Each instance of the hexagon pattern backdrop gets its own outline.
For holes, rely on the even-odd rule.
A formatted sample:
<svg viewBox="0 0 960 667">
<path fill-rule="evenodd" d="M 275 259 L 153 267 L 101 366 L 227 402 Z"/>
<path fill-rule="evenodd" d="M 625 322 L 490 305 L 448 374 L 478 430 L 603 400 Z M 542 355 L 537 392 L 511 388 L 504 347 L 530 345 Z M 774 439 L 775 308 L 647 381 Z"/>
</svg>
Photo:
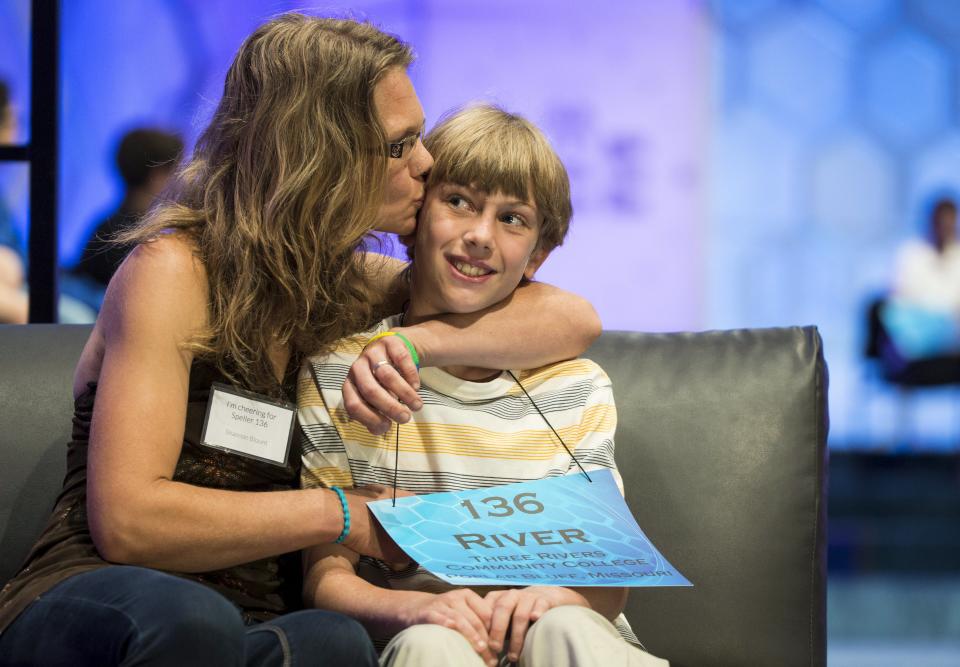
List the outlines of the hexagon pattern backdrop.
<svg viewBox="0 0 960 667">
<path fill-rule="evenodd" d="M 822 329 L 831 373 L 831 445 L 851 447 L 910 440 L 935 449 L 953 447 L 960 431 L 960 397 L 949 391 L 928 391 L 905 400 L 872 377 L 861 356 L 866 301 L 886 288 L 897 245 L 920 230 L 922 209 L 933 192 L 960 190 L 960 135 L 958 74 L 960 3 L 953 0 L 660 0 L 576 2 L 572 0 L 398 0 L 366 0 L 349 5 L 327 1 L 307 9 L 368 18 L 412 42 L 420 57 L 412 73 L 431 125 L 445 110 L 473 99 L 493 100 L 525 114 L 547 131 L 571 172 L 576 214 L 569 238 L 541 270 L 540 278 L 581 293 L 595 303 L 608 329 L 665 330 L 816 324 Z M 122 131 L 143 123 L 177 128 L 192 143 L 220 95 L 224 70 L 244 36 L 271 14 L 305 6 L 288 0 L 156 0 L 146 3 L 87 0 L 63 3 L 63 160 L 61 176 L 61 257 L 66 266 L 75 260 L 90 229 L 120 198 L 111 155 Z M 13 82 L 25 135 L 27 128 L 29 0 L 0 2 L 0 76 Z M 25 217 L 26 169 L 0 165 L 0 192 L 21 226 Z"/>
<path fill-rule="evenodd" d="M 721 0 L 710 4 L 715 92 L 709 179 L 707 312 L 705 322 L 715 328 L 815 323 L 822 329 L 830 370 L 831 445 L 837 447 L 913 444 L 925 448 L 955 448 L 960 424 L 960 397 L 956 390 L 929 390 L 906 397 L 880 383 L 862 357 L 867 302 L 887 290 L 897 247 L 907 239 L 923 233 L 925 209 L 935 194 L 960 192 L 960 134 L 958 124 L 957 60 L 960 53 L 960 3 L 949 0 Z"/>
</svg>

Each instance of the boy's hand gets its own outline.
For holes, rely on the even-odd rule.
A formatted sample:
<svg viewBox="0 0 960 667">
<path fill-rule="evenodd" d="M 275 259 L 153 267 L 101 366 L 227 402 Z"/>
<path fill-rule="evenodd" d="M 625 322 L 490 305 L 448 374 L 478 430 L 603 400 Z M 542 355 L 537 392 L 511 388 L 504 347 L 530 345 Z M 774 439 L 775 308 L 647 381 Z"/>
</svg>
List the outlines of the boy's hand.
<svg viewBox="0 0 960 667">
<path fill-rule="evenodd" d="M 374 435 L 382 435 L 390 429 L 392 420 L 402 424 L 410 420 L 410 410 L 422 409 L 422 402 L 417 394 L 420 384 L 418 370 L 406 345 L 398 336 L 384 336 L 367 345 L 352 365 L 343 386 L 344 405 L 350 417 L 360 422 Z"/>
<path fill-rule="evenodd" d="M 455 630 L 464 636 L 485 663 L 492 666 L 497 665 L 497 652 L 492 649 L 488 640 L 488 628 L 491 618 L 491 607 L 489 603 L 472 590 L 464 588 L 450 591 L 440 594 L 431 594 L 418 599 L 399 611 L 399 618 L 405 627 L 421 624 L 436 624 Z"/>
<path fill-rule="evenodd" d="M 507 651 L 508 661 L 517 662 L 522 651 L 526 633 L 530 625 L 536 621 L 551 608 L 565 605 L 590 606 L 589 602 L 580 594 L 568 588 L 548 586 L 533 586 L 521 589 L 493 590 L 483 598 L 492 606 L 492 618 L 489 626 L 489 643 L 492 650 L 498 654 L 503 648 L 508 627 L 510 632 L 510 642 Z"/>
</svg>

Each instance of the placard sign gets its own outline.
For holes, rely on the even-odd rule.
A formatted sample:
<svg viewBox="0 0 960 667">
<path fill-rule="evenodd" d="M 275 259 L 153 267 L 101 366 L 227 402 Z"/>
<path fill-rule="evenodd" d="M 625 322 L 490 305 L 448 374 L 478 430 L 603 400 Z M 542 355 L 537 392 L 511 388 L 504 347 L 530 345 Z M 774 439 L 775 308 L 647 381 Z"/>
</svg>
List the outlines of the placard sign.
<svg viewBox="0 0 960 667">
<path fill-rule="evenodd" d="M 286 464 L 295 418 L 296 407 L 291 404 L 274 401 L 260 395 L 242 391 L 220 383 L 212 383 L 202 436 L 203 444 L 237 454 L 282 466 Z"/>
<path fill-rule="evenodd" d="M 609 470 L 590 471 L 591 483 L 582 473 L 490 488 L 398 498 L 394 507 L 390 499 L 369 503 L 369 507 L 396 543 L 424 568 L 444 580 L 455 585 L 653 586 L 692 586 L 690 582 L 672 567 L 640 529 L 621 495 Z"/>
</svg>

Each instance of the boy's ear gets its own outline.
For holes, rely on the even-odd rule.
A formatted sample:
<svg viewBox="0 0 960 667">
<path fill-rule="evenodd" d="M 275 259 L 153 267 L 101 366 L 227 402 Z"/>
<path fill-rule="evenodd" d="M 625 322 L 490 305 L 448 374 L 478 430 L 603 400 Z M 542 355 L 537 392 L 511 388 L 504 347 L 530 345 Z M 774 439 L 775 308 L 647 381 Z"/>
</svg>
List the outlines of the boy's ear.
<svg viewBox="0 0 960 667">
<path fill-rule="evenodd" d="M 524 277 L 528 280 L 533 280 L 535 273 L 547 258 L 551 252 L 547 250 L 539 247 L 531 254 L 524 272 Z"/>
</svg>

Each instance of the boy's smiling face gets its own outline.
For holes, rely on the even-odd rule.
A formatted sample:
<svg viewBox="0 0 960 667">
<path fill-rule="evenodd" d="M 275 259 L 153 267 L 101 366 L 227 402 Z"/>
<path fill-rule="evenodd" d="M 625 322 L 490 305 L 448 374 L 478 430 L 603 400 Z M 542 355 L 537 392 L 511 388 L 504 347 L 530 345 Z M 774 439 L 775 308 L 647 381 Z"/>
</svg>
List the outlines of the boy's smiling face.
<svg viewBox="0 0 960 667">
<path fill-rule="evenodd" d="M 470 313 L 497 303 L 511 294 L 523 278 L 531 279 L 548 254 L 538 247 L 541 214 L 534 204 L 500 192 L 492 193 L 450 183 L 440 183 L 429 189 L 419 219 L 414 248 L 410 312 L 408 316 L 413 320 L 441 313 Z"/>
</svg>

